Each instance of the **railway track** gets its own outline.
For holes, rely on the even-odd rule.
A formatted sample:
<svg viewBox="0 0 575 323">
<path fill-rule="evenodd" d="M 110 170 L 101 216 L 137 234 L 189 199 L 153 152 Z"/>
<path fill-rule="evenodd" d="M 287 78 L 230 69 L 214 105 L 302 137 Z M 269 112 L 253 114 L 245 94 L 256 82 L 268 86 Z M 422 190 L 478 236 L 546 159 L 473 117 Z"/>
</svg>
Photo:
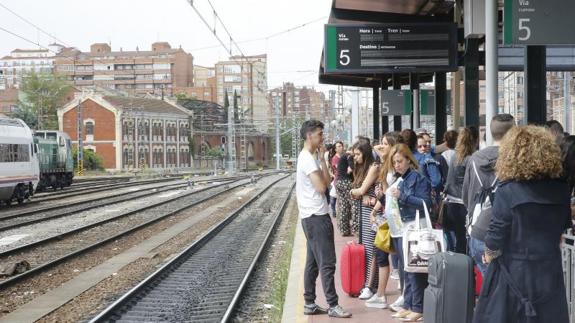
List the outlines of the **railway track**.
<svg viewBox="0 0 575 323">
<path fill-rule="evenodd" d="M 39 193 L 34 195 L 33 199 L 28 205 L 36 203 L 64 198 L 77 196 L 90 194 L 100 192 L 107 191 L 111 189 L 117 189 L 141 185 L 151 184 L 155 183 L 168 182 L 178 180 L 178 178 L 159 178 L 155 179 L 143 180 L 138 181 L 120 182 L 112 182 L 114 183 L 100 185 L 83 187 L 76 189 L 72 189 L 54 192 L 46 193 Z"/>
<path fill-rule="evenodd" d="M 134 210 L 94 223 L 24 245 L 0 252 L 0 263 L 24 259 L 31 264 L 32 269 L 23 273 L 0 282 L 0 290 L 5 288 L 52 268 L 61 263 L 84 254 L 89 251 L 140 230 L 189 208 L 209 200 L 214 197 L 246 185 L 250 181 L 244 178 L 231 183 L 224 183 L 203 188 L 151 205 Z"/>
<path fill-rule="evenodd" d="M 91 323 L 106 322 L 225 322 L 229 319 L 238 300 L 262 251 L 265 247 L 278 220 L 283 213 L 293 189 L 293 182 L 290 177 L 276 181 L 268 186 L 185 250 L 112 304 L 93 319 Z"/>
<path fill-rule="evenodd" d="M 187 183 L 179 183 L 169 184 L 151 187 L 132 192 L 121 192 L 104 197 L 97 197 L 90 199 L 74 202 L 66 203 L 20 212 L 16 212 L 0 217 L 0 232 L 26 226 L 33 224 L 63 217 L 101 207 L 116 204 L 165 192 L 180 189 L 187 187 Z M 195 183 L 229 182 L 234 180 L 247 178 L 249 176 L 238 176 L 225 178 L 201 180 Z"/>
</svg>

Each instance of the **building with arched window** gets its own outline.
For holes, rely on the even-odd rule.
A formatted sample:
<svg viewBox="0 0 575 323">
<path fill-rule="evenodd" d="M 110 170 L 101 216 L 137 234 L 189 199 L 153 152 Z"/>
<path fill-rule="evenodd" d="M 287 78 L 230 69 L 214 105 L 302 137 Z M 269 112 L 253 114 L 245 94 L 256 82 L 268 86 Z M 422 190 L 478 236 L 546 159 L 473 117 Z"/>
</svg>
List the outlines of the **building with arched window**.
<svg viewBox="0 0 575 323">
<path fill-rule="evenodd" d="M 77 119 L 79 106 L 82 110 L 82 138 L 85 146 L 89 145 L 94 152 L 103 158 L 105 168 L 112 170 L 125 170 L 149 168 L 159 170 L 167 168 L 174 169 L 188 168 L 192 167 L 192 162 L 190 144 L 190 121 L 192 117 L 192 112 L 170 101 L 148 98 L 109 96 L 97 94 L 89 94 L 81 98 L 74 99 L 58 111 L 59 125 L 60 129 L 70 135 L 74 144 L 78 145 Z"/>
</svg>

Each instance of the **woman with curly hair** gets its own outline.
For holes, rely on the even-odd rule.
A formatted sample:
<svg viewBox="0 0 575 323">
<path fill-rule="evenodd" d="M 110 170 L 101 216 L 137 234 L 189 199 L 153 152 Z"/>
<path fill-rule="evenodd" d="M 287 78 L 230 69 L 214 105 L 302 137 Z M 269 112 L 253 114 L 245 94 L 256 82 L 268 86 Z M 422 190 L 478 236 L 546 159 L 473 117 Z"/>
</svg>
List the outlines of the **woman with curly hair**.
<svg viewBox="0 0 575 323">
<path fill-rule="evenodd" d="M 496 166 L 496 172 L 500 182 L 495 194 L 492 210 L 492 218 L 485 239 L 486 250 L 484 256 L 484 261 L 489 264 L 474 316 L 474 322 L 506 323 L 519 322 L 549 322 L 568 323 L 569 318 L 563 274 L 560 242 L 562 233 L 571 226 L 570 205 L 570 195 L 568 184 L 562 179 L 563 171 L 561 153 L 554 137 L 542 127 L 530 126 L 512 127 L 502 141 Z"/>
</svg>

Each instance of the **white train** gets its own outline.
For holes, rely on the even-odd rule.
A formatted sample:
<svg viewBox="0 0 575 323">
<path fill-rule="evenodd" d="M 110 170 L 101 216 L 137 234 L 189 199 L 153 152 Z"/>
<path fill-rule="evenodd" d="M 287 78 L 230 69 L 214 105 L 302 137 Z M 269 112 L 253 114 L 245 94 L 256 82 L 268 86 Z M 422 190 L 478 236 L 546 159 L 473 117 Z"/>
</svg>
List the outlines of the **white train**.
<svg viewBox="0 0 575 323">
<path fill-rule="evenodd" d="M 39 167 L 37 153 L 37 147 L 34 143 L 33 134 L 31 130 L 22 120 L 3 117 L 0 117 L 0 200 L 8 205 L 15 201 L 21 204 L 33 195 L 39 180 Z"/>
</svg>

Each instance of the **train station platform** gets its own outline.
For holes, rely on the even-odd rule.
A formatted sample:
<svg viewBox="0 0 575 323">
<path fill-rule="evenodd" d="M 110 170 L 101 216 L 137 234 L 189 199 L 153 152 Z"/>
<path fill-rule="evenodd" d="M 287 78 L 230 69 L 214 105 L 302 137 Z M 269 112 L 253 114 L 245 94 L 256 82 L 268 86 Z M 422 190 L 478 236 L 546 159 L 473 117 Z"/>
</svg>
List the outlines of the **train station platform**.
<svg viewBox="0 0 575 323">
<path fill-rule="evenodd" d="M 307 316 L 303 314 L 304 301 L 303 297 L 304 289 L 303 277 L 306 257 L 306 239 L 301 224 L 301 219 L 298 220 L 293 248 L 285 300 L 283 310 L 282 323 L 354 322 L 372 322 L 377 323 L 402 322 L 390 316 L 395 313 L 388 309 L 383 309 L 369 308 L 365 306 L 365 301 L 357 298 L 353 298 L 346 294 L 342 289 L 339 264 L 340 255 L 343 247 L 346 243 L 358 238 L 352 237 L 342 237 L 337 230 L 336 220 L 332 219 L 334 226 L 335 245 L 338 262 L 336 266 L 335 283 L 336 288 L 339 298 L 339 303 L 344 309 L 352 314 L 352 318 L 348 319 L 342 319 L 332 318 L 327 315 L 319 315 Z M 390 278 L 388 283 L 386 296 L 389 304 L 391 304 L 399 297 L 400 293 L 398 289 L 398 281 Z M 323 307 L 327 307 L 321 283 L 321 279 L 319 276 L 316 283 L 316 303 Z"/>
</svg>

